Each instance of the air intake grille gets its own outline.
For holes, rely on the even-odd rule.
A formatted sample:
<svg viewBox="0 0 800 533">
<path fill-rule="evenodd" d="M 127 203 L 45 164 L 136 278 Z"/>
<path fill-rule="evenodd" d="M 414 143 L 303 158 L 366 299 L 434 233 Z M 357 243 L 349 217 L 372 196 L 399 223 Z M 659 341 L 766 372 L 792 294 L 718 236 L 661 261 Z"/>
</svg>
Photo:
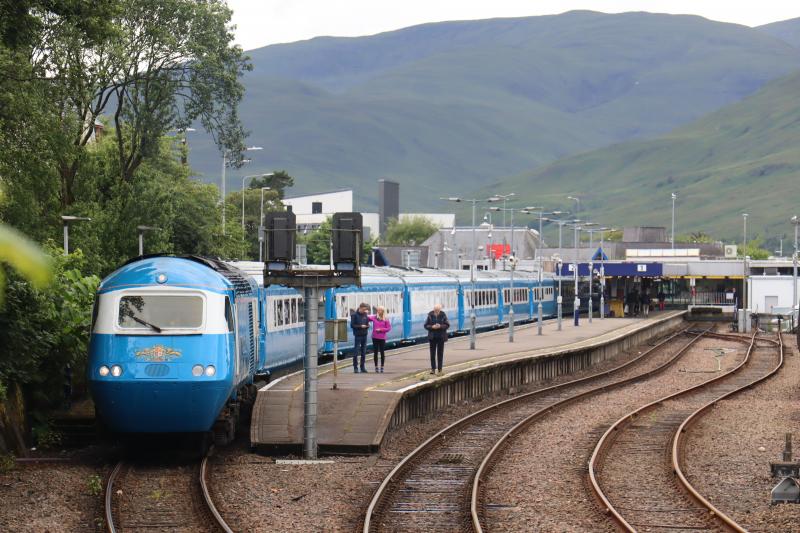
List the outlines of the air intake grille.
<svg viewBox="0 0 800 533">
<path fill-rule="evenodd" d="M 163 364 L 150 364 L 145 367 L 145 374 L 149 377 L 161 377 L 166 376 L 169 372 L 169 365 Z"/>
</svg>

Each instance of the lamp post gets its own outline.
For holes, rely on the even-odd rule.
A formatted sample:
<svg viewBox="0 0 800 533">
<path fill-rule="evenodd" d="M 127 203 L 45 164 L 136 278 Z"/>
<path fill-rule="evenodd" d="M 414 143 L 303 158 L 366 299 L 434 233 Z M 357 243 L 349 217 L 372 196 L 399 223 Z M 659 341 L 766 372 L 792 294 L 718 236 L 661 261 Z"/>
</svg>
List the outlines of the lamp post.
<svg viewBox="0 0 800 533">
<path fill-rule="evenodd" d="M 747 219 L 749 215 L 748 213 L 743 213 L 743 266 L 743 276 L 744 280 L 743 295 L 743 310 L 745 318 L 745 323 L 747 320 L 747 315 L 746 311 L 749 298 L 748 297 L 748 287 L 747 254 Z M 743 326 L 744 332 L 749 331 L 746 322 Z"/>
<path fill-rule="evenodd" d="M 600 317 L 602 321 L 605 316 L 605 300 L 604 296 L 605 292 L 605 281 L 604 262 L 605 256 L 604 249 L 604 231 L 614 231 L 614 228 L 600 228 L 600 237 L 601 241 L 600 245 L 601 255 L 601 268 L 600 272 L 601 286 L 600 309 Z"/>
<path fill-rule="evenodd" d="M 674 256 L 675 242 L 675 204 L 677 195 L 674 191 L 672 194 L 671 192 L 672 206 L 672 217 L 671 240 L 671 248 Z"/>
<path fill-rule="evenodd" d="M 557 330 L 560 331 L 562 330 L 562 278 L 562 270 L 563 264 L 562 259 L 560 255 L 557 261 L 558 269 L 558 286 L 557 309 Z"/>
<path fill-rule="evenodd" d="M 257 174 L 245 176 L 242 179 L 242 184 L 241 188 L 242 196 L 241 224 L 242 230 L 244 234 L 245 226 L 245 180 L 257 177 L 266 178 L 274 175 L 274 172 L 264 174 Z M 262 193 L 262 217 L 263 215 L 263 191 Z M 266 188 L 269 189 L 269 187 Z"/>
<path fill-rule="evenodd" d="M 580 210 L 580 198 L 575 196 L 567 196 L 567 199 L 572 200 L 576 202 L 575 215 L 579 214 Z"/>
<path fill-rule="evenodd" d="M 494 211 L 502 211 L 505 217 L 506 210 L 510 213 L 511 245 L 510 255 L 511 259 L 510 261 L 511 265 L 509 301 L 509 333 L 508 331 L 509 342 L 514 343 L 514 302 L 515 298 L 514 289 L 514 275 L 516 263 L 514 241 L 514 208 L 504 208 L 496 207 L 489 208 Z"/>
<path fill-rule="evenodd" d="M 226 222 L 226 210 L 225 206 L 226 188 L 226 179 L 227 157 L 230 150 L 223 150 L 221 185 L 222 215 L 222 231 L 223 235 L 226 235 L 226 230 L 225 226 Z M 259 146 L 252 146 L 244 149 L 244 151 L 256 151 L 263 150 L 263 148 Z"/>
<path fill-rule="evenodd" d="M 574 220 L 574 248 L 575 252 L 574 265 L 574 288 L 575 294 L 573 315 L 574 313 L 574 325 L 579 327 L 579 307 L 580 303 L 579 298 L 579 275 L 578 246 L 579 230 L 580 226 L 578 224 L 579 220 Z"/>
<path fill-rule="evenodd" d="M 67 256 L 69 253 L 69 225 L 74 222 L 87 221 L 91 221 L 91 218 L 78 216 L 62 215 L 61 217 L 63 225 L 63 242 L 64 256 Z"/>
<path fill-rule="evenodd" d="M 796 306 L 799 311 L 797 317 L 793 320 L 796 325 L 800 322 L 800 302 L 798 302 L 798 226 L 800 226 L 800 219 L 797 215 L 791 216 L 791 221 L 794 227 L 794 242 L 793 265 L 793 298 L 791 307 L 793 316 L 794 316 Z M 798 327 L 798 341 L 800 341 L 800 327 Z"/>
<path fill-rule="evenodd" d="M 502 208 L 503 216 L 503 227 L 506 227 L 506 220 L 505 216 L 506 208 L 506 203 L 508 199 L 516 195 L 516 193 L 511 192 L 513 193 L 495 195 L 495 197 L 503 201 L 503 210 Z"/>
<path fill-rule="evenodd" d="M 138 233 L 138 237 L 139 255 L 140 257 L 144 255 L 144 233 L 148 231 L 160 231 L 162 228 L 152 226 L 142 225 L 137 226 Z"/>
<path fill-rule="evenodd" d="M 496 201 L 500 199 L 496 197 L 492 197 L 487 200 L 475 199 L 463 199 L 459 197 L 448 197 L 439 199 L 449 201 L 460 203 L 461 202 L 472 202 L 472 257 L 470 271 L 471 294 L 469 299 L 470 301 L 470 350 L 474 350 L 476 342 L 476 325 L 475 302 L 475 267 L 477 247 L 476 224 L 475 218 L 476 216 L 476 206 L 478 202 L 485 201 Z"/>
<path fill-rule="evenodd" d="M 259 262 L 263 262 L 263 247 L 264 235 L 263 216 L 264 194 L 264 190 L 271 190 L 270 187 L 261 187 L 260 210 L 258 242 L 259 240 Z"/>
<path fill-rule="evenodd" d="M 590 244 L 589 249 L 590 253 L 589 264 L 589 288 L 588 311 L 588 322 L 592 324 L 593 316 L 593 286 L 592 288 L 593 280 L 593 244 L 592 235 L 595 230 L 589 229 L 585 230 L 589 232 L 590 238 Z M 589 227 L 596 226 L 598 223 L 590 222 L 586 222 L 583 224 L 584 228 Z"/>
</svg>

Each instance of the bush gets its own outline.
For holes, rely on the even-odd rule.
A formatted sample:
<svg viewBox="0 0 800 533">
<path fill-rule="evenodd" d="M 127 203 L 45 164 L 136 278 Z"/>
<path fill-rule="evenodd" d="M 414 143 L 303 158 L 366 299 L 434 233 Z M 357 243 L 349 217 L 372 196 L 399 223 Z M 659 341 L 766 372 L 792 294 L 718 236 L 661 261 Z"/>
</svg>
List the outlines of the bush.
<svg viewBox="0 0 800 533">
<path fill-rule="evenodd" d="M 63 398 L 64 370 L 69 364 L 77 381 L 82 380 L 88 353 L 88 339 L 93 298 L 100 279 L 95 276 L 82 274 L 85 267 L 83 255 L 78 250 L 65 258 L 59 249 L 50 246 L 48 251 L 53 261 L 54 280 L 48 287 L 36 288 L 13 272 L 9 272 L 5 303 L 0 312 L 0 382 L 15 382 L 25 385 L 33 409 L 57 407 Z"/>
</svg>

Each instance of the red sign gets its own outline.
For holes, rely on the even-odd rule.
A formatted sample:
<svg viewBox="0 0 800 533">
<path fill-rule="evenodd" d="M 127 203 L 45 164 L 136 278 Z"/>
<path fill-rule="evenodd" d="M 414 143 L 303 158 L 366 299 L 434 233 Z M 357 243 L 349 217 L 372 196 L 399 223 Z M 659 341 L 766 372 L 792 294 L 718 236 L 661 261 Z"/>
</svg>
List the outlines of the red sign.
<svg viewBox="0 0 800 533">
<path fill-rule="evenodd" d="M 501 259 L 505 255 L 510 255 L 510 245 L 504 244 L 492 244 L 487 246 L 488 256 L 495 259 Z"/>
</svg>

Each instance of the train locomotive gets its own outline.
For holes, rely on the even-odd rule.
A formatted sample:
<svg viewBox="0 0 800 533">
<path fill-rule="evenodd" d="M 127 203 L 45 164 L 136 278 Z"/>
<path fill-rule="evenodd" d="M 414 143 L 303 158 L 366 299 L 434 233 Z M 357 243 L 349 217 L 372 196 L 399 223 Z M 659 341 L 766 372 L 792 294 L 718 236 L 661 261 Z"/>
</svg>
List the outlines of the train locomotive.
<svg viewBox="0 0 800 533">
<path fill-rule="evenodd" d="M 106 277 L 99 286 L 94 307 L 87 373 L 99 421 L 113 432 L 125 434 L 178 433 L 211 433 L 219 444 L 232 440 L 241 407 L 255 397 L 254 379 L 303 360 L 304 350 L 303 294 L 291 288 L 263 285 L 262 262 L 226 262 L 194 256 L 171 256 L 157 255 L 133 259 Z M 470 311 L 473 301 L 479 330 L 507 325 L 512 304 L 516 323 L 535 320 L 539 301 L 543 303 L 543 317 L 555 316 L 556 287 L 550 276 L 540 282 L 532 272 L 516 272 L 512 291 L 509 272 L 477 272 L 474 286 L 467 271 L 457 271 L 387 267 L 362 267 L 362 287 L 350 286 L 326 290 L 321 304 L 326 319 L 348 318 L 361 302 L 384 307 L 393 325 L 388 344 L 412 343 L 425 336 L 424 317 L 435 303 L 442 303 L 456 335 L 470 329 Z M 324 342 L 323 323 L 319 325 L 321 355 L 333 353 L 333 344 Z M 345 351 L 352 346 L 352 338 L 338 347 Z"/>
</svg>

